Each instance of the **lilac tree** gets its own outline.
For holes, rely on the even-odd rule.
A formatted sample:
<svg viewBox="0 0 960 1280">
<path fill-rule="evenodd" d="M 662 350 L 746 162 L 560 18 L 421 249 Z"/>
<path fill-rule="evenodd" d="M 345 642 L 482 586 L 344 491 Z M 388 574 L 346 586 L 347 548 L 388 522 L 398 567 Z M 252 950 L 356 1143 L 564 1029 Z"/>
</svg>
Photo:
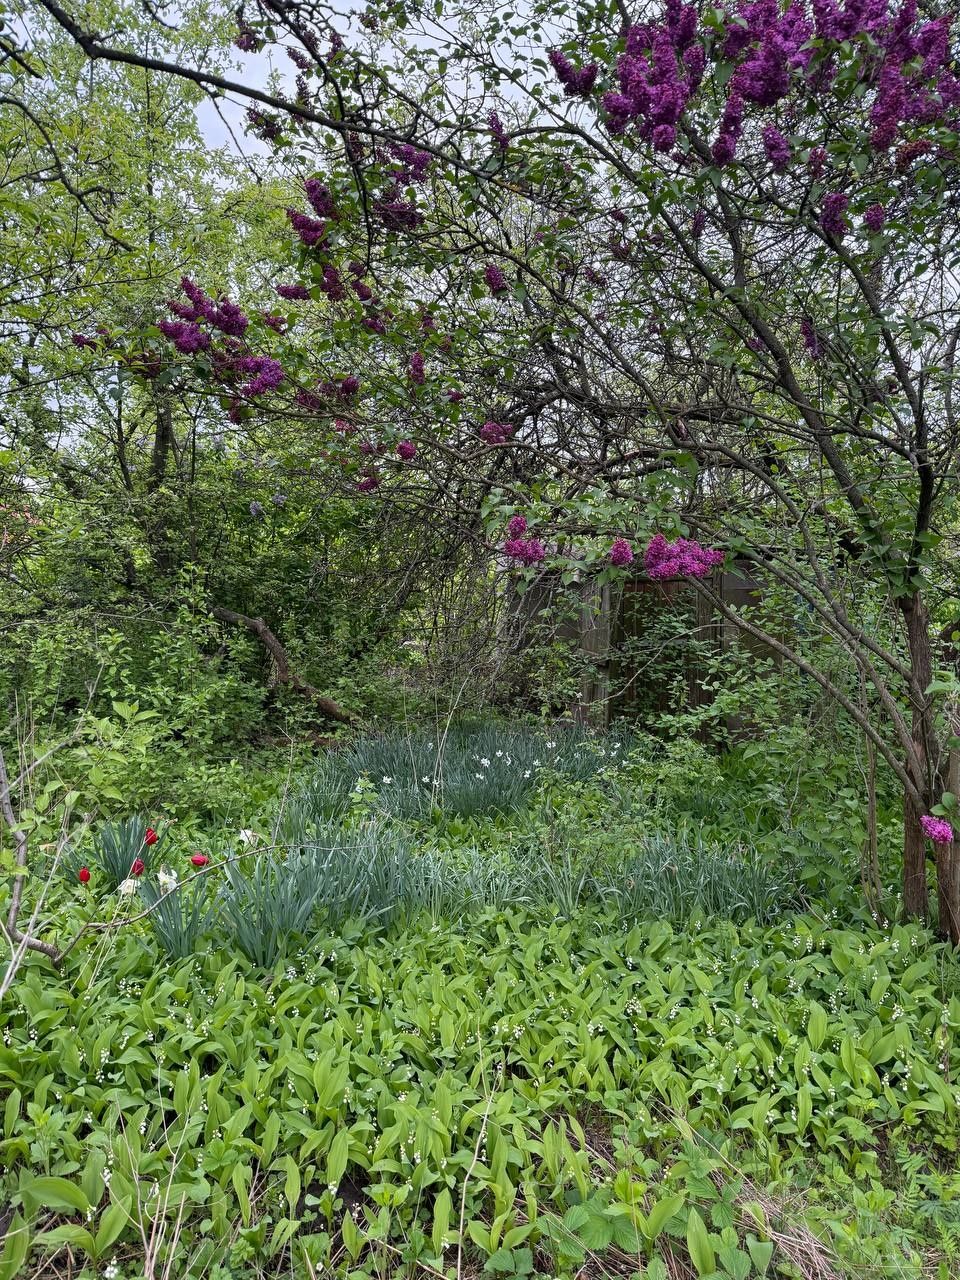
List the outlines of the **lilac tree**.
<svg viewBox="0 0 960 1280">
<path fill-rule="evenodd" d="M 760 0 L 702 9 L 674 0 L 633 13 L 624 3 L 567 7 L 550 0 L 493 15 L 481 30 L 468 7 L 448 2 L 426 19 L 412 8 L 369 9 L 354 23 L 320 5 L 259 0 L 239 11 L 237 49 L 282 46 L 296 71 L 295 92 L 283 96 L 107 40 L 54 0 L 39 1 L 91 57 L 131 61 L 249 101 L 250 129 L 301 167 L 302 189 L 286 215 L 295 245 L 282 322 L 244 325 L 223 299 L 177 302 L 156 348 L 188 360 L 223 396 L 224 411 L 238 421 L 299 409 L 312 425 L 312 444 L 339 457 L 359 496 L 371 495 L 402 466 L 429 495 L 469 494 L 495 545 L 531 573 L 546 559 L 570 575 L 586 566 L 615 574 L 655 538 L 651 573 L 670 559 L 711 593 L 690 536 L 750 562 L 758 578 L 777 583 L 843 661 L 825 668 L 793 627 L 770 628 L 757 613 L 714 603 L 837 701 L 902 785 L 905 801 L 903 902 L 908 915 L 926 913 L 928 836 L 937 860 L 940 930 L 960 943 L 960 851 L 950 824 L 958 792 L 956 684 L 946 647 L 960 615 L 955 557 L 957 428 L 954 400 L 960 96 L 952 10 L 897 0 Z"/>
</svg>

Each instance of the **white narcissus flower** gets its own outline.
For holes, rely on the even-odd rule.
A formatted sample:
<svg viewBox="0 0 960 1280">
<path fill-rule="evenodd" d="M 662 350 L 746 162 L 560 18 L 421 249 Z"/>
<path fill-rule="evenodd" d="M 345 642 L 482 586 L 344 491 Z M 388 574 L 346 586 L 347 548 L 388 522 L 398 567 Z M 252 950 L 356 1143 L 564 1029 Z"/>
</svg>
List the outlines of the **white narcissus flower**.
<svg viewBox="0 0 960 1280">
<path fill-rule="evenodd" d="M 158 874 L 158 879 L 160 887 L 165 892 L 176 888 L 178 884 L 177 874 L 162 867 Z"/>
<path fill-rule="evenodd" d="M 119 886 L 119 892 L 122 897 L 131 897 L 136 893 L 140 882 L 135 878 L 127 878 Z"/>
</svg>

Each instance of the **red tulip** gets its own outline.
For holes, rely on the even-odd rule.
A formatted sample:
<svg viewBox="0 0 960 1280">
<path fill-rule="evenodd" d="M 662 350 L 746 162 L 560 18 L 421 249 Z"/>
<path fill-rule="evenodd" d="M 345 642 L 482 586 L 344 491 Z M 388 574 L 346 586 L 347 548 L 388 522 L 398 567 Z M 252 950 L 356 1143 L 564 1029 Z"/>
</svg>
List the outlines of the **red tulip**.
<svg viewBox="0 0 960 1280">
<path fill-rule="evenodd" d="M 201 867 L 208 865 L 209 861 L 209 857 L 198 851 L 191 856 L 191 862 L 194 866 Z"/>
<path fill-rule="evenodd" d="M 145 863 L 138 857 L 132 864 L 130 870 L 132 876 L 138 876 L 142 875 L 145 869 Z"/>
<path fill-rule="evenodd" d="M 148 827 L 145 833 L 144 840 L 145 845 L 151 846 L 157 842 L 159 838 L 157 832 L 152 828 Z"/>
<path fill-rule="evenodd" d="M 85 865 L 78 870 L 78 879 L 80 883 L 85 884 L 89 882 L 91 878 L 90 870 Z"/>
</svg>

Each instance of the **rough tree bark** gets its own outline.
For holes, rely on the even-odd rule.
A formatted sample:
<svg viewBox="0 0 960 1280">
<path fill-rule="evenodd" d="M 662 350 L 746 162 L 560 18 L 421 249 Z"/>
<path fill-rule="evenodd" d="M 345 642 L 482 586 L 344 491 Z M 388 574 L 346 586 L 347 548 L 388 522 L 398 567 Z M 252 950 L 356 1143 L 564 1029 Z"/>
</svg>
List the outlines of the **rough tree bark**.
<svg viewBox="0 0 960 1280">
<path fill-rule="evenodd" d="M 911 796 L 906 794 L 904 804 L 903 914 L 909 918 L 926 918 L 929 910 L 928 886 L 926 868 L 927 842 L 919 819 L 937 799 L 931 799 L 933 777 L 938 773 L 937 745 L 932 718 L 932 705 L 928 690 L 934 677 L 928 612 L 919 593 L 901 599 L 899 603 L 905 622 L 911 674 L 909 694 L 912 706 L 912 732 L 916 749 L 916 763 L 908 765 L 914 785 L 924 801 L 924 808 L 919 808 Z"/>
<path fill-rule="evenodd" d="M 222 621 L 243 626 L 255 634 L 271 658 L 274 664 L 277 683 L 287 685 L 304 696 L 312 700 L 319 711 L 328 718 L 343 724 L 352 724 L 352 718 L 337 702 L 323 695 L 291 669 L 288 656 L 280 641 L 262 618 L 255 618 L 215 604 L 211 609 L 212 615 Z"/>
</svg>

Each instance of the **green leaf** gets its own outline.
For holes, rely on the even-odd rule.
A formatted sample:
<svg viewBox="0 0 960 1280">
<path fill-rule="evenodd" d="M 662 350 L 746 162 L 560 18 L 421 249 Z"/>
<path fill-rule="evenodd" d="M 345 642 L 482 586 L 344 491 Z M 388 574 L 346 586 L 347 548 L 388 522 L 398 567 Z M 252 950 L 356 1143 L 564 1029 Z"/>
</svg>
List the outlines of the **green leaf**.
<svg viewBox="0 0 960 1280">
<path fill-rule="evenodd" d="M 432 1232 L 432 1240 L 435 1256 L 441 1258 L 449 1229 L 452 1210 L 452 1202 L 450 1190 L 445 1186 L 436 1199 L 434 1210 L 434 1218 Z"/>
<path fill-rule="evenodd" d="M 814 1050 L 819 1049 L 825 1038 L 829 1023 L 827 1013 L 819 1003 L 812 1001 L 810 1008 L 807 1029 L 807 1036 Z"/>
<path fill-rule="evenodd" d="M 117 1202 L 109 1205 L 99 1218 L 95 1239 L 96 1257 L 101 1257 L 120 1236 L 127 1225 L 131 1221 L 131 1217 L 125 1204 Z"/>
<path fill-rule="evenodd" d="M 29 1251 L 31 1242 L 30 1232 L 22 1215 L 18 1212 L 13 1217 L 7 1226 L 0 1254 L 0 1280 L 16 1280 L 22 1273 L 21 1269 Z"/>
<path fill-rule="evenodd" d="M 90 1207 L 89 1201 L 80 1187 L 64 1178 L 51 1176 L 39 1176 L 20 1186 L 20 1191 L 25 1203 L 34 1211 L 41 1209 L 53 1209 L 86 1214 Z"/>
<path fill-rule="evenodd" d="M 699 1276 L 707 1276 L 716 1269 L 716 1260 L 709 1231 L 696 1208 L 691 1208 L 688 1215 L 686 1238 L 689 1253 Z"/>
<path fill-rule="evenodd" d="M 341 1128 L 334 1137 L 328 1157 L 326 1171 L 326 1181 L 328 1185 L 338 1187 L 347 1167 L 350 1144 L 350 1135 L 347 1129 Z"/>
<path fill-rule="evenodd" d="M 669 1220 L 682 1209 L 685 1202 L 685 1197 L 678 1194 L 672 1194 L 662 1198 L 654 1205 L 647 1216 L 643 1232 L 646 1239 L 651 1243 L 655 1241 Z"/>
</svg>

